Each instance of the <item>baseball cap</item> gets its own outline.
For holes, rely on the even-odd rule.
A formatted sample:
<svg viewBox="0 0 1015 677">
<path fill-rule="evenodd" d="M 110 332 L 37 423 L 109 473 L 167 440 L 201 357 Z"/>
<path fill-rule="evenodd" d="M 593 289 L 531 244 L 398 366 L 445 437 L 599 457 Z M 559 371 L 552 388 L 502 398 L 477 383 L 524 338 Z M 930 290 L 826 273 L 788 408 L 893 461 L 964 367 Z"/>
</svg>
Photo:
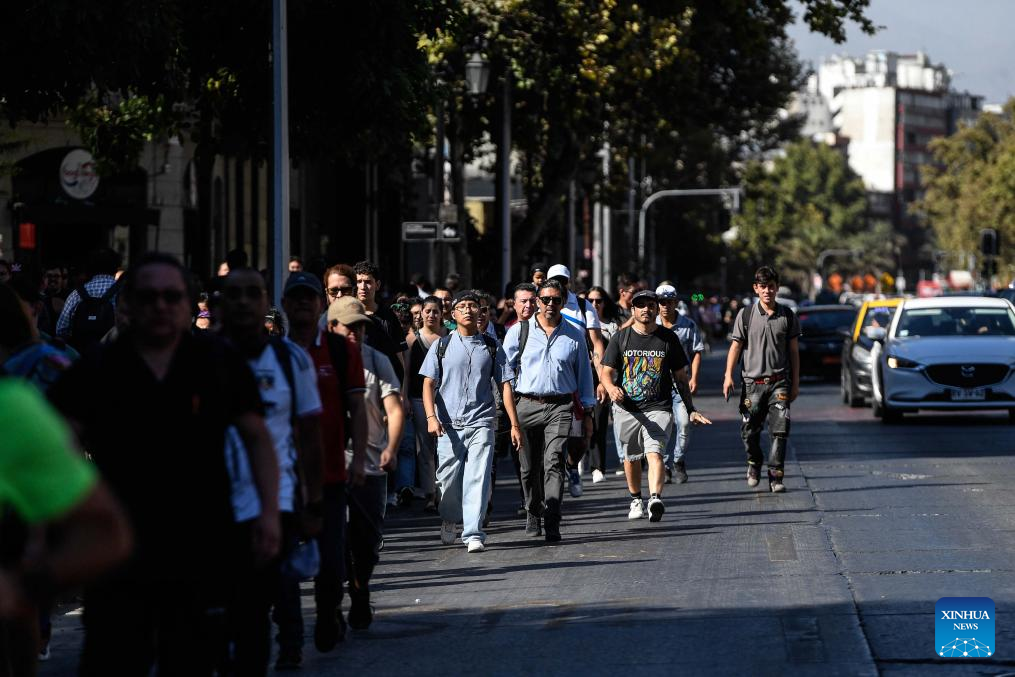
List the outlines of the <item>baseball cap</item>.
<svg viewBox="0 0 1015 677">
<path fill-rule="evenodd" d="M 555 264 L 549 268 L 546 274 L 548 279 L 552 279 L 556 277 L 563 277 L 570 280 L 571 276 L 570 270 L 565 266 L 561 264 Z"/>
<path fill-rule="evenodd" d="M 329 306 L 327 315 L 329 323 L 334 320 L 344 325 L 349 326 L 358 323 L 371 321 L 366 314 L 364 305 L 357 298 L 344 296 L 339 298 Z"/>
<path fill-rule="evenodd" d="M 453 307 L 455 307 L 459 304 L 466 301 L 471 301 L 477 304 L 481 303 L 480 297 L 475 290 L 464 290 L 455 295 L 453 302 Z"/>
<path fill-rule="evenodd" d="M 315 275 L 302 271 L 291 273 L 284 286 L 283 296 L 287 295 L 293 290 L 299 287 L 304 287 L 314 290 L 318 295 L 323 296 L 323 288 L 321 282 Z"/>
<path fill-rule="evenodd" d="M 666 284 L 656 287 L 655 293 L 658 299 L 669 299 L 676 298 L 677 293 L 674 286 Z"/>
<path fill-rule="evenodd" d="M 546 263 L 539 262 L 532 265 L 530 273 L 533 274 L 537 272 L 541 272 L 545 273 L 548 267 Z"/>
<path fill-rule="evenodd" d="M 632 299 L 632 303 L 637 300 L 643 298 L 648 299 L 654 301 L 658 301 L 657 293 L 650 290 L 640 290 L 634 294 Z"/>
</svg>

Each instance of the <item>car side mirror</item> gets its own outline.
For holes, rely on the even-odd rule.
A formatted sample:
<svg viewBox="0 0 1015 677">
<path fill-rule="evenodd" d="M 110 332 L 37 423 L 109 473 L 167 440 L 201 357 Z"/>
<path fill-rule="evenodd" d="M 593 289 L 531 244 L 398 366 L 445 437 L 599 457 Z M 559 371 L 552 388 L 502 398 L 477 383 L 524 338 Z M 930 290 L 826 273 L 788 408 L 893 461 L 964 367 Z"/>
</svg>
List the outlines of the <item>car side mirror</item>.
<svg viewBox="0 0 1015 677">
<path fill-rule="evenodd" d="M 864 332 L 867 337 L 875 341 L 884 341 L 887 333 L 885 328 L 881 327 L 876 327 L 870 326 L 865 329 Z"/>
</svg>

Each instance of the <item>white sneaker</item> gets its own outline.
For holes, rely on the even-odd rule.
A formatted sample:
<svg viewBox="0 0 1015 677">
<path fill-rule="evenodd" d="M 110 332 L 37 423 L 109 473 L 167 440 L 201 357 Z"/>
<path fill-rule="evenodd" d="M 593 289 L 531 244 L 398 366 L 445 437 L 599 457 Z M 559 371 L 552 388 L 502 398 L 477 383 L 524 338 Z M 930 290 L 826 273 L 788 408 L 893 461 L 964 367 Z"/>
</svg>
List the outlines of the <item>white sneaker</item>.
<svg viewBox="0 0 1015 677">
<path fill-rule="evenodd" d="M 631 501 L 628 519 L 640 519 L 646 516 L 645 506 L 643 499 L 635 498 Z"/>
<path fill-rule="evenodd" d="M 476 540 L 470 540 L 468 543 L 467 550 L 470 553 L 484 552 L 485 546 L 482 541 Z"/>
<path fill-rule="evenodd" d="M 656 522 L 660 521 L 665 510 L 665 506 L 661 499 L 657 497 L 651 497 L 648 503 L 648 511 L 650 515 L 649 518 L 651 522 Z"/>
<path fill-rule="evenodd" d="M 595 485 L 605 480 L 605 477 L 602 471 L 597 469 L 592 472 L 592 480 Z"/>
<path fill-rule="evenodd" d="M 450 545 L 454 544 L 456 537 L 456 526 L 454 522 L 442 521 L 441 530 L 441 542 L 445 545 Z"/>
</svg>

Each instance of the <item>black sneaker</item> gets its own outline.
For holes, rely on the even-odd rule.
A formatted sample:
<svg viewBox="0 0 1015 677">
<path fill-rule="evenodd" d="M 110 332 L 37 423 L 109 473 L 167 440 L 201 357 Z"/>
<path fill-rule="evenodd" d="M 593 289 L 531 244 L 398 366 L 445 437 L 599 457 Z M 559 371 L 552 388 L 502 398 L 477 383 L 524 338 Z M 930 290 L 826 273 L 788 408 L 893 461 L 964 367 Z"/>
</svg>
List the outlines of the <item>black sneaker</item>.
<svg viewBox="0 0 1015 677">
<path fill-rule="evenodd" d="M 774 470 L 769 468 L 768 472 L 769 486 L 771 493 L 782 493 L 786 490 L 783 482 L 784 472 L 780 469 Z"/>
<path fill-rule="evenodd" d="M 300 648 L 296 647 L 280 647 L 279 654 L 275 664 L 275 670 L 279 671 L 288 670 L 296 670 L 300 668 L 302 664 L 302 652 Z"/>
<path fill-rule="evenodd" d="M 314 643 L 317 650 L 322 653 L 327 653 L 334 649 L 337 644 L 344 641 L 345 635 L 345 620 L 337 610 L 331 613 L 325 613 L 322 618 L 319 615 L 314 631 Z"/>
<path fill-rule="evenodd" d="M 426 496 L 426 502 L 423 511 L 428 514 L 435 514 L 439 513 L 434 496 L 431 494 Z"/>
<path fill-rule="evenodd" d="M 561 535 L 559 527 L 560 517 L 556 515 L 547 515 L 543 517 L 543 522 L 546 542 L 556 542 L 561 541 Z"/>
<path fill-rule="evenodd" d="M 414 496 L 413 491 L 411 487 L 403 487 L 398 493 L 398 506 L 402 508 L 407 508 L 411 506 Z"/>
<path fill-rule="evenodd" d="M 673 480 L 673 468 L 669 465 L 665 465 L 665 484 L 671 484 Z"/>
<path fill-rule="evenodd" d="M 748 487 L 753 488 L 758 486 L 760 479 L 760 470 L 758 466 L 749 463 L 747 474 L 747 483 Z"/>
<path fill-rule="evenodd" d="M 674 463 L 673 473 L 678 484 L 686 483 L 688 479 L 684 460 L 682 459 Z"/>
<path fill-rule="evenodd" d="M 527 513 L 525 532 L 526 536 L 536 537 L 541 536 L 542 532 L 540 518 L 536 515 Z"/>
<path fill-rule="evenodd" d="M 351 594 L 351 606 L 348 615 L 348 626 L 356 630 L 367 630 L 372 623 L 373 609 L 369 602 L 369 593 L 361 592 L 362 593 Z"/>
</svg>

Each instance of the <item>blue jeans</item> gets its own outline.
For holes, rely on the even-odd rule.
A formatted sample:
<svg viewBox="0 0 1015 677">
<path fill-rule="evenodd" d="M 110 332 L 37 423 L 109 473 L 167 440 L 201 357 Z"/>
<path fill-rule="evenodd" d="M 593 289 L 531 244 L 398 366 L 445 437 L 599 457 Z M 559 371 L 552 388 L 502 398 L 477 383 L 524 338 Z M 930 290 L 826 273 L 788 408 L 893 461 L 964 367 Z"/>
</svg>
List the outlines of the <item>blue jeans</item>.
<svg viewBox="0 0 1015 677">
<path fill-rule="evenodd" d="M 687 450 L 689 445 L 691 426 L 690 418 L 679 394 L 673 393 L 672 405 L 674 420 L 674 431 L 667 443 L 665 451 L 665 461 L 667 465 L 683 460 L 683 457 Z"/>
<path fill-rule="evenodd" d="M 463 524 L 462 541 L 466 543 L 472 540 L 485 541 L 486 536 L 482 529 L 490 488 L 495 436 L 492 425 L 456 429 L 446 426 L 445 434 L 438 438 L 437 445 L 438 460 L 437 483 L 441 497 L 439 508 L 442 520 Z"/>
<path fill-rule="evenodd" d="M 401 441 L 398 449 L 395 488 L 399 490 L 405 487 L 413 487 L 415 483 L 416 455 L 416 438 L 413 418 L 406 417 Z"/>
</svg>

